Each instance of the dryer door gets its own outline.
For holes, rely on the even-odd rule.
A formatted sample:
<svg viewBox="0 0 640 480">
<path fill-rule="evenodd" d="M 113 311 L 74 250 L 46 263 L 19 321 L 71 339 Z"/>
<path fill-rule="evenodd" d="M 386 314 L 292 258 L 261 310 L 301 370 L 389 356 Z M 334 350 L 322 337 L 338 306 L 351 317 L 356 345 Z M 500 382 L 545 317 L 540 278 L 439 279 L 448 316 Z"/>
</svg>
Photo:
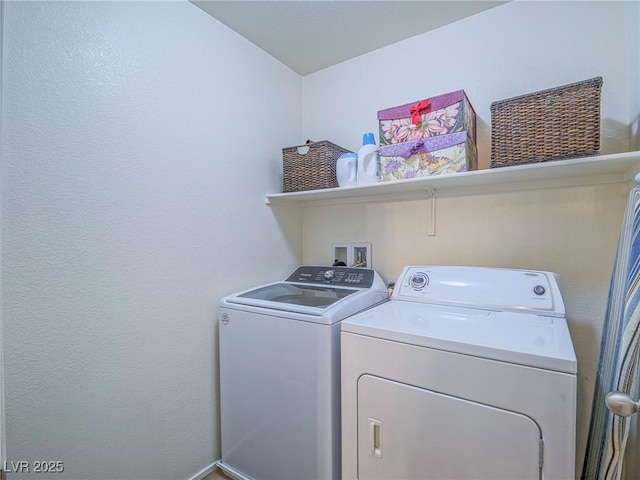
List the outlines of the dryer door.
<svg viewBox="0 0 640 480">
<path fill-rule="evenodd" d="M 396 478 L 422 480 L 435 479 L 478 480 L 539 480 L 541 473 L 541 433 L 537 423 L 524 415 L 365 374 L 358 382 L 358 476 L 360 480 Z"/>
</svg>

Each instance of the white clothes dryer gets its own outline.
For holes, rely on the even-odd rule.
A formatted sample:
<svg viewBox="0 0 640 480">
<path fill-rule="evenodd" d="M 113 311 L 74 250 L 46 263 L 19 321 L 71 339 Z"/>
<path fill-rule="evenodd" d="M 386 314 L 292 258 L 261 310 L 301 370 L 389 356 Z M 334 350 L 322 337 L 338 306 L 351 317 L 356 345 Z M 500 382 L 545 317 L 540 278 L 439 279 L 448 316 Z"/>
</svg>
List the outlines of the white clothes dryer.
<svg viewBox="0 0 640 480">
<path fill-rule="evenodd" d="M 403 268 L 390 301 L 342 321 L 342 473 L 344 479 L 488 480 L 575 480 L 575 435 L 577 363 L 555 274 L 549 272 L 471 267 L 410 266 Z"/>
<path fill-rule="evenodd" d="M 276 480 L 339 480 L 340 474 L 340 322 L 345 318 L 388 299 L 387 285 L 375 271 L 362 268 L 301 266 L 285 280 L 257 287 L 225 297 L 220 302 L 219 327 L 221 427 L 222 458 L 218 464 L 225 473 L 237 479 Z"/>
</svg>

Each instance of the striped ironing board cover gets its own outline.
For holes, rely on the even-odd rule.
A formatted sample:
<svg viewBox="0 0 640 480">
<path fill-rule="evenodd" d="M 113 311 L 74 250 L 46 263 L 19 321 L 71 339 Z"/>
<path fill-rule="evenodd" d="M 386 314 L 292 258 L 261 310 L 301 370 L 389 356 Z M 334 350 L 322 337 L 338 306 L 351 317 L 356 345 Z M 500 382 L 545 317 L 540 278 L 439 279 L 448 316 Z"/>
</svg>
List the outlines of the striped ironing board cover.
<svg viewBox="0 0 640 480">
<path fill-rule="evenodd" d="M 640 188 L 635 188 L 630 192 L 623 220 L 610 286 L 605 319 L 603 326 L 600 352 L 585 459 L 581 479 L 586 480 L 620 480 L 623 467 L 624 452 L 629 432 L 629 419 L 613 415 L 605 406 L 605 396 L 611 391 L 622 391 L 634 396 L 638 389 L 638 367 L 640 312 Z"/>
</svg>

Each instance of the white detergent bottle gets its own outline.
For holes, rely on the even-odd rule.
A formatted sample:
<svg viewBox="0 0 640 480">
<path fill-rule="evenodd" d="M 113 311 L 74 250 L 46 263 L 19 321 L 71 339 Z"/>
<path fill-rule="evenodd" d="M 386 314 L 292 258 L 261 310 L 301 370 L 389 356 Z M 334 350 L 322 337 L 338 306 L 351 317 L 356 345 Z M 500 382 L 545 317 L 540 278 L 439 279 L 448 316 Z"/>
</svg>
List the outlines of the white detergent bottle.
<svg viewBox="0 0 640 480">
<path fill-rule="evenodd" d="M 357 183 L 358 185 L 375 183 L 380 182 L 380 161 L 378 149 L 375 143 L 375 138 L 373 133 L 365 133 L 363 136 L 363 143 L 357 154 Z"/>
</svg>

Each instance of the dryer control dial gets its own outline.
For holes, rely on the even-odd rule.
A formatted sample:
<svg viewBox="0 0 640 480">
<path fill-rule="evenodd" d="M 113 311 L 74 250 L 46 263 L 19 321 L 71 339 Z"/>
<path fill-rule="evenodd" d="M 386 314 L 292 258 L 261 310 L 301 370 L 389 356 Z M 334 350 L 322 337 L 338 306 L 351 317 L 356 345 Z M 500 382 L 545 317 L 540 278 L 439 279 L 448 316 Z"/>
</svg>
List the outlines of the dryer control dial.
<svg viewBox="0 0 640 480">
<path fill-rule="evenodd" d="M 540 296 L 545 294 L 546 290 L 543 285 L 537 285 L 533 288 L 533 292 L 537 295 Z"/>
<path fill-rule="evenodd" d="M 409 281 L 411 287 L 415 290 L 421 290 L 428 285 L 429 281 L 428 276 L 422 272 L 418 272 L 411 277 Z"/>
</svg>

